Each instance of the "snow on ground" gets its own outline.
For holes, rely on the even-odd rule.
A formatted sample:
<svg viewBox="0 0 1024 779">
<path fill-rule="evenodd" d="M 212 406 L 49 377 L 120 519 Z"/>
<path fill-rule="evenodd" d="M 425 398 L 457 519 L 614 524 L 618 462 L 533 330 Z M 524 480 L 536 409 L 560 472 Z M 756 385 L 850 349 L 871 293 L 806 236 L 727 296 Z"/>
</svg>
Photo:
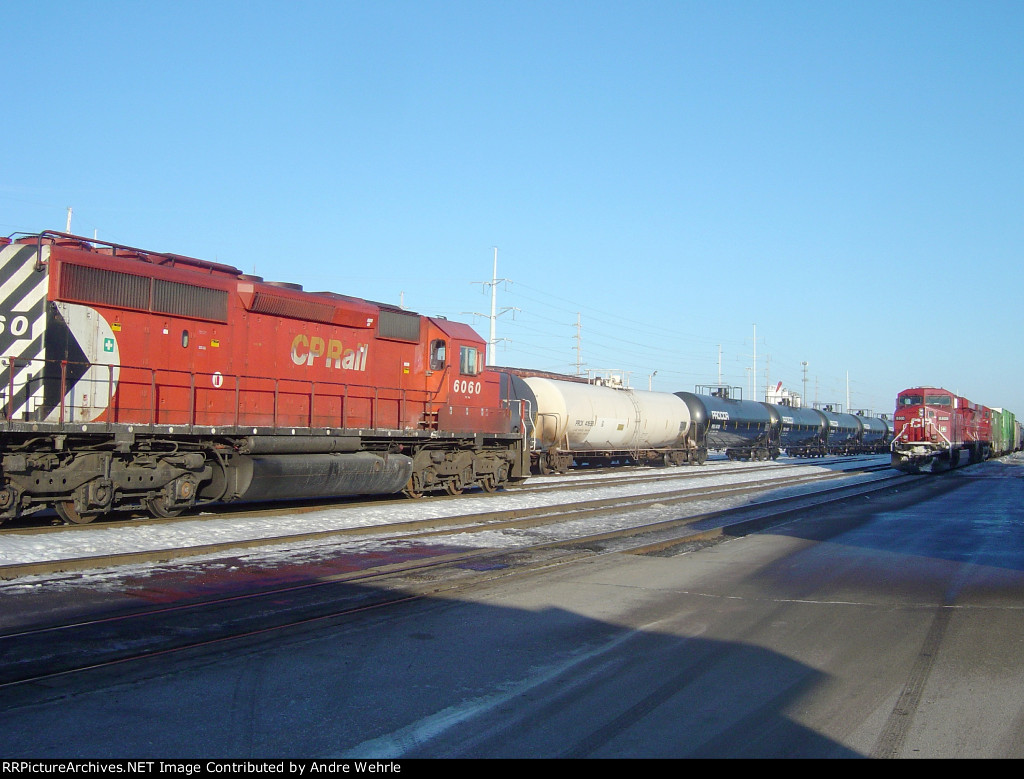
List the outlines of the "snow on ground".
<svg viewBox="0 0 1024 779">
<path fill-rule="evenodd" d="M 680 478 L 645 485 L 587 486 L 587 482 L 601 477 L 580 474 L 557 477 L 531 477 L 529 485 L 578 483 L 578 489 L 533 492 L 507 491 L 494 496 L 466 496 L 453 500 L 420 500 L 401 505 L 335 507 L 289 514 L 285 508 L 279 517 L 251 519 L 218 519 L 209 514 L 195 519 L 134 527 L 87 527 L 64 533 L 41 534 L 9 532 L 0 537 L 0 565 L 13 565 L 85 557 L 170 549 L 206 544 L 227 544 L 257 539 L 270 539 L 291 534 L 375 526 L 461 515 L 630 496 L 699 486 L 712 487 L 741 483 L 755 477 L 746 471 L 755 464 L 736 464 L 737 467 L 709 467 L 698 472 L 688 466 L 658 471 L 667 474 L 677 470 Z M 698 513 L 750 503 L 748 496 L 714 498 L 681 507 L 664 505 L 662 517 L 656 508 L 644 511 L 648 521 Z M 341 536 L 300 543 L 292 542 L 245 553 L 250 557 L 326 546 L 351 552 L 370 543 L 364 538 L 348 540 Z M 496 547 L 514 546 L 523 542 L 522 532 L 487 531 L 460 535 L 459 545 Z M 585 527 L 589 533 L 621 526 L 627 511 L 599 519 L 587 518 Z M 830 469 L 828 465 L 798 465 L 775 463 L 781 477 Z M 775 491 L 773 497 L 811 489 L 798 487 Z M 383 529 L 378 535 L 396 536 Z M 848 479 L 865 478 L 854 473 Z"/>
</svg>

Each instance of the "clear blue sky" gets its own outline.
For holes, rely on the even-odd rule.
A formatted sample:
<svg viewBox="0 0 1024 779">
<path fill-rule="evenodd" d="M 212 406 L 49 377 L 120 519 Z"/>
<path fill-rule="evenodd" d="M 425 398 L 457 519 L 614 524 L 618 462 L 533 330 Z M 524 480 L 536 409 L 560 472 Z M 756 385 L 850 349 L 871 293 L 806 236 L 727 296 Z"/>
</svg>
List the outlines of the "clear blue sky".
<svg viewBox="0 0 1024 779">
<path fill-rule="evenodd" d="M 256 2 L 32 2 L 9 3 L 3 13 L 5 114 L 0 137 L 0 234 L 63 228 L 73 206 L 72 232 L 120 243 L 225 262 L 264 276 L 468 321 L 488 336 L 489 292 L 494 247 L 498 247 L 499 309 L 497 363 L 573 373 L 578 358 L 589 368 L 629 371 L 636 387 L 675 391 L 718 380 L 720 345 L 724 380 L 749 390 L 755 327 L 759 394 L 768 380 L 803 390 L 802 362 L 807 360 L 808 400 L 835 401 L 856 408 L 891 411 L 899 389 L 933 383 L 1024 416 L 1024 368 L 1019 347 L 1024 316 L 1024 2 L 656 1 L 511 2 L 403 0 Z"/>
</svg>

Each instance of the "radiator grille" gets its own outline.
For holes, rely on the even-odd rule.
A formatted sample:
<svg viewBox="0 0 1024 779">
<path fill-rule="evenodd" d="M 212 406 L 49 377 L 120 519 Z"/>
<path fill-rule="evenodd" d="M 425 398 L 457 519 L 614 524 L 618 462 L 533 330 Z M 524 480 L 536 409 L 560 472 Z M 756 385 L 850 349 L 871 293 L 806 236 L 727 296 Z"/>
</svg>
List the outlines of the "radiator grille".
<svg viewBox="0 0 1024 779">
<path fill-rule="evenodd" d="M 250 310 L 256 313 L 269 314 L 324 323 L 331 323 L 334 319 L 335 307 L 330 304 L 313 301 L 291 299 L 264 292 L 256 292 Z"/>
<path fill-rule="evenodd" d="M 156 279 L 154 279 L 153 294 L 153 311 L 180 316 L 227 322 L 227 295 L 226 291 Z"/>
<path fill-rule="evenodd" d="M 225 322 L 228 317 L 228 295 L 225 291 L 86 266 L 64 263 L 61 269 L 60 297 L 64 299 L 103 304 L 115 307 L 157 312 L 179 316 Z"/>
<path fill-rule="evenodd" d="M 149 310 L 150 279 L 145 277 L 64 263 L 61 272 L 61 297 L 93 302 L 119 307 Z"/>
<path fill-rule="evenodd" d="M 382 309 L 379 314 L 378 325 L 378 337 L 397 339 L 415 342 L 420 341 L 420 316 L 416 314 L 409 314 L 386 310 Z"/>
</svg>

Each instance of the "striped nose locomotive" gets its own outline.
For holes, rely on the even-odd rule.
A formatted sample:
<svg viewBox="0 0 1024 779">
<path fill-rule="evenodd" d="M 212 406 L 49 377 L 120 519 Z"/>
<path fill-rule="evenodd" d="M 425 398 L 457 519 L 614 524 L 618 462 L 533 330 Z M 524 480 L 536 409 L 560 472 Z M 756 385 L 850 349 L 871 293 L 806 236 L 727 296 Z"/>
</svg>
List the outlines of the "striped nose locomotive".
<svg viewBox="0 0 1024 779">
<path fill-rule="evenodd" d="M 49 232 L 0 241 L 0 520 L 53 507 L 65 521 L 84 522 L 115 509 L 143 510 L 165 517 L 202 503 L 401 493 L 415 497 L 434 490 L 456 494 L 473 485 L 491 491 L 529 473 L 519 415 L 500 400 L 498 375 L 483 366 L 484 341 L 469 326 L 335 293 L 303 291 L 299 285 L 264 281 L 227 265 Z"/>
</svg>

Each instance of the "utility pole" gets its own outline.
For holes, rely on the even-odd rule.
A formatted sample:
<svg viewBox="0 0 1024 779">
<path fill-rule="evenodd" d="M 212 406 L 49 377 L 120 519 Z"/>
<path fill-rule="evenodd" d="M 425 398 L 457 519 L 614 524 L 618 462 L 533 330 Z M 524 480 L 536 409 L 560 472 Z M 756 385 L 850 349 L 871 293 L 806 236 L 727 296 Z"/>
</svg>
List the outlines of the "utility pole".
<svg viewBox="0 0 1024 779">
<path fill-rule="evenodd" d="M 807 372 L 808 364 L 807 360 L 802 362 L 803 378 L 803 388 L 802 403 L 806 404 L 808 399 L 807 396 Z"/>
<path fill-rule="evenodd" d="M 486 361 L 488 365 L 494 365 L 494 351 L 497 340 L 496 335 L 496 321 L 498 316 L 509 311 L 515 311 L 515 308 L 505 308 L 498 312 L 496 305 L 496 295 L 497 285 L 502 282 L 511 283 L 511 279 L 497 279 L 497 247 L 494 247 L 494 255 L 492 279 L 490 282 L 472 282 L 482 285 L 482 289 L 490 286 L 491 296 L 489 337 L 486 355 Z M 474 312 L 475 316 L 486 316 L 486 315 Z"/>
<path fill-rule="evenodd" d="M 721 387 L 722 385 L 722 347 L 720 343 L 718 346 L 718 386 Z"/>
<path fill-rule="evenodd" d="M 71 230 L 72 212 L 72 207 L 67 207 L 67 213 L 66 228 L 65 232 L 70 234 Z"/>
</svg>

